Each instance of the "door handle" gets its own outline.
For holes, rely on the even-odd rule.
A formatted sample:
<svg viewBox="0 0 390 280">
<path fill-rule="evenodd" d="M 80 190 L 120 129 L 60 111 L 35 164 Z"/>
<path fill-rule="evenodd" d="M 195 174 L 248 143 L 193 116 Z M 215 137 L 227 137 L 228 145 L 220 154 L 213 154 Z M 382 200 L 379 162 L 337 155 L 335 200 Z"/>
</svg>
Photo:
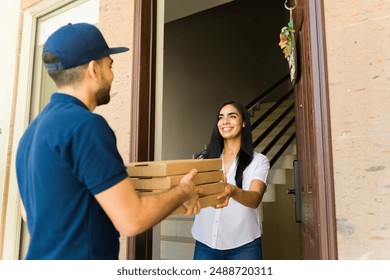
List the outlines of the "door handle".
<svg viewBox="0 0 390 280">
<path fill-rule="evenodd" d="M 295 195 L 295 217 L 296 223 L 300 223 L 301 221 L 301 201 L 299 183 L 299 177 L 298 160 L 294 160 L 293 162 L 294 178 L 294 189 L 289 189 L 287 190 L 287 194 L 290 194 Z"/>
<path fill-rule="evenodd" d="M 296 194 L 295 189 L 287 189 L 287 194 L 290 194 L 295 195 Z"/>
<path fill-rule="evenodd" d="M 301 200 L 299 182 L 299 167 L 298 160 L 294 160 L 293 162 L 294 172 L 294 180 L 295 198 L 295 210 L 296 222 L 299 223 L 301 222 Z"/>
</svg>

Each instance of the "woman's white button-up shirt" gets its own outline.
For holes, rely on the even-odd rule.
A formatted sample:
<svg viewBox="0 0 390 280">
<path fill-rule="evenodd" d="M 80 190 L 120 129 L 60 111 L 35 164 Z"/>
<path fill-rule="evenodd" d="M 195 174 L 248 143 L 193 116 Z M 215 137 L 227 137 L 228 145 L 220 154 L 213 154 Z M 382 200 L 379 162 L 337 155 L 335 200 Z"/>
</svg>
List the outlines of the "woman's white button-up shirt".
<svg viewBox="0 0 390 280">
<path fill-rule="evenodd" d="M 204 208 L 196 216 L 192 228 L 192 235 L 198 241 L 212 248 L 223 250 L 235 248 L 248 243 L 261 236 L 262 232 L 262 227 L 260 218 L 261 214 L 259 210 L 247 207 L 230 198 L 228 206 L 218 209 L 211 207 Z M 243 190 L 249 190 L 251 181 L 257 179 L 267 184 L 269 169 L 269 161 L 267 157 L 255 151 L 253 160 L 244 171 L 243 176 L 243 182 L 242 186 Z M 237 165 L 237 158 L 226 175 L 227 182 L 236 186 L 235 176 Z"/>
</svg>

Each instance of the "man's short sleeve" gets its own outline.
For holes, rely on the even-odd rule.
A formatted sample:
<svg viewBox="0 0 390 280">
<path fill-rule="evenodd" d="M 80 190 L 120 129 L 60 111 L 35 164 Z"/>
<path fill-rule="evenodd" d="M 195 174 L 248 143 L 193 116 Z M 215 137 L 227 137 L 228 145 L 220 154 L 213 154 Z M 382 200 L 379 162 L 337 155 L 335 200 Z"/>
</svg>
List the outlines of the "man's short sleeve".
<svg viewBox="0 0 390 280">
<path fill-rule="evenodd" d="M 73 171 L 77 177 L 94 195 L 120 182 L 128 176 L 122 159 L 117 149 L 116 142 L 116 138 L 114 133 L 104 118 L 94 113 L 91 118 L 81 124 L 73 134 L 72 145 L 71 149 L 73 162 Z"/>
</svg>

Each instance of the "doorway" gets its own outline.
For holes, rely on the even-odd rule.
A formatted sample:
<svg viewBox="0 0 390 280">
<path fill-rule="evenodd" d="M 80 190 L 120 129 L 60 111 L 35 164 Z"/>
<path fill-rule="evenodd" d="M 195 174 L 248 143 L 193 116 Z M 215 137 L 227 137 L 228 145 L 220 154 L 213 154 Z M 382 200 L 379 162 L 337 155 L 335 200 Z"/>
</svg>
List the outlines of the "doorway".
<svg viewBox="0 0 390 280">
<path fill-rule="evenodd" d="M 301 211 L 302 221 L 300 225 L 301 245 L 301 259 L 337 259 L 337 246 L 335 220 L 333 180 L 328 106 L 324 33 L 322 0 L 310 0 L 308 1 L 297 1 L 298 5 L 294 12 L 294 25 L 296 26 L 298 51 L 301 47 L 301 56 L 298 56 L 301 72 L 301 78 L 295 86 L 296 98 L 296 112 L 300 110 L 303 114 L 298 112 L 297 131 L 300 140 L 297 145 L 299 173 L 299 188 L 301 192 L 301 202 L 306 208 Z M 188 154 L 199 151 L 199 147 L 203 146 L 209 132 L 202 133 L 204 127 L 199 128 L 196 123 L 203 116 L 208 114 L 208 105 L 216 102 L 216 92 L 206 92 L 209 88 L 201 81 L 195 85 L 200 89 L 188 96 L 190 102 L 182 103 L 175 101 L 173 108 L 178 117 L 170 119 L 176 121 L 181 117 L 192 116 L 180 120 L 188 120 L 187 127 L 176 126 L 176 131 L 185 132 L 197 135 L 190 139 L 184 153 L 176 153 L 174 158 L 187 158 Z M 155 140 L 157 145 L 149 145 L 149 150 L 155 149 L 155 160 L 161 159 L 165 149 L 162 133 L 170 129 L 163 126 L 163 119 L 167 117 L 161 113 L 166 111 L 164 106 L 165 98 L 163 73 L 164 57 L 164 29 L 161 25 L 161 12 L 164 8 L 158 8 L 157 1 L 152 0 L 153 13 L 146 14 L 146 20 L 153 22 L 156 9 L 160 11 L 157 15 L 157 27 L 152 29 L 157 35 L 157 52 L 151 51 L 158 56 L 153 62 L 160 62 L 159 66 L 153 68 L 152 83 L 157 89 L 150 94 L 158 100 L 156 107 L 151 113 L 156 113 Z M 153 251 L 158 253 L 157 258 L 161 256 L 159 251 L 161 247 L 159 243 L 160 225 L 154 228 L 158 234 L 154 234 Z M 237 14 L 238 10 L 232 9 L 232 3 L 252 3 L 257 1 L 235 1 L 222 5 L 227 14 Z M 305 165 L 313 171 L 311 175 L 310 192 L 305 192 L 307 186 L 304 175 Z M 243 88 L 239 92 L 239 96 L 245 103 L 245 93 L 247 93 L 250 76 L 243 80 Z M 214 76 L 207 80 L 207 67 L 197 70 L 203 78 L 210 83 L 218 83 Z M 275 65 L 280 56 L 267 52 L 267 58 L 272 58 L 271 62 L 264 61 L 263 65 Z M 280 28 L 288 21 L 288 17 L 280 18 L 281 22 L 276 25 L 273 34 L 279 34 Z M 221 82 L 222 93 L 224 97 L 230 98 L 226 84 Z M 223 47 L 235 41 L 230 37 L 218 40 L 223 43 Z M 186 94 L 192 87 L 181 86 L 178 93 Z M 142 76 L 140 80 L 145 82 L 150 81 L 150 73 Z M 278 13 L 283 11 L 284 0 L 277 4 Z M 304 142 L 310 142 L 312 146 L 310 154 L 305 148 Z M 203 16 L 210 11 L 215 12 L 214 8 L 196 14 Z M 316 127 L 311 130 L 312 134 L 305 133 L 305 127 Z M 272 26 L 266 21 L 265 28 L 269 32 Z M 226 79 L 225 69 L 219 68 L 222 76 Z M 197 41 L 195 45 L 202 49 L 202 41 Z M 214 27 L 202 26 L 207 32 Z M 261 32 L 256 32 L 253 36 L 261 34 L 261 39 L 265 38 Z M 193 78 L 193 74 L 184 75 L 184 78 Z M 306 100 L 305 106 L 301 103 L 307 96 L 311 97 Z M 276 68 L 284 73 L 283 66 Z M 177 60 L 178 65 L 182 65 L 183 60 Z M 262 81 L 264 76 L 255 76 Z M 221 17 L 214 17 L 216 23 Z M 234 56 L 239 56 L 243 53 L 237 52 Z M 264 4 L 259 10 L 265 11 Z M 276 15 L 268 12 L 264 15 Z M 150 57 L 144 61 L 150 63 Z M 201 139 L 197 144 L 194 139 Z M 257 18 L 263 18 L 261 13 Z M 305 36 L 300 36 L 303 30 Z M 159 5 L 164 1 L 158 1 Z M 249 75 L 254 73 L 249 71 Z"/>
<path fill-rule="evenodd" d="M 288 14 L 283 5 L 284 1 L 235 0 L 203 9 L 194 9 L 196 13 L 189 13 L 187 8 L 183 13 L 184 16 L 177 16 L 178 12 L 175 1 L 166 0 L 163 9 L 165 20 L 159 19 L 159 8 L 157 12 L 157 25 L 164 24 L 163 31 L 157 27 L 157 50 L 157 82 L 161 81 L 156 90 L 156 135 L 155 160 L 180 159 L 191 158 L 202 150 L 208 142 L 215 108 L 225 99 L 236 99 L 246 105 L 288 73 L 288 66 L 278 45 L 280 29 L 288 23 Z M 295 222 L 294 213 L 285 216 L 285 211 L 276 211 L 283 220 L 278 220 L 273 217 L 277 203 L 262 206 L 264 212 L 264 257 L 270 259 L 300 259 L 299 246 L 299 226 Z M 194 241 L 190 232 L 193 218 L 170 217 L 154 228 L 153 235 L 153 259 L 191 259 Z M 283 201 L 290 204 L 289 209 L 294 209 L 294 201 L 289 197 Z M 279 193 L 282 197 L 287 195 L 285 186 Z M 285 243 L 287 250 L 272 250 L 281 246 Z M 285 83 L 279 91 L 286 91 L 289 85 Z M 287 240 L 294 240 L 290 246 L 286 246 Z M 277 223 L 283 223 L 283 227 L 276 226 Z M 292 226 L 286 231 L 286 225 Z M 283 231 L 286 236 L 280 236 Z M 172 10 L 177 13 L 174 17 Z"/>
</svg>

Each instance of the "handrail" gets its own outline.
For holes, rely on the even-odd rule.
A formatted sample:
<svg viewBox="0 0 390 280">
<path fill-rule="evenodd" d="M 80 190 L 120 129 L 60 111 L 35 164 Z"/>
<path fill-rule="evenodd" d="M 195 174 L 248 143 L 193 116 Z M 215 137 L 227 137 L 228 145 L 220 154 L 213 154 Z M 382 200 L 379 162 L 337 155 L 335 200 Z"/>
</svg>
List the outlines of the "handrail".
<svg viewBox="0 0 390 280">
<path fill-rule="evenodd" d="M 295 105 L 293 104 L 292 104 L 280 115 L 278 119 L 277 119 L 254 141 L 253 144 L 255 147 L 259 145 L 270 133 L 287 115 L 291 112 Z"/>
<path fill-rule="evenodd" d="M 262 153 L 266 155 L 278 141 L 287 131 L 294 123 L 295 121 L 295 117 L 291 119 L 286 125 L 275 137 L 263 150 Z"/>
<path fill-rule="evenodd" d="M 253 142 L 253 146 L 256 147 L 276 128 L 278 124 L 288 116 L 295 106 L 293 103 L 255 140 Z M 294 89 L 292 88 L 284 95 L 270 108 L 255 121 L 251 125 L 251 129 L 253 130 L 257 127 L 277 109 L 284 102 L 294 93 Z M 281 78 L 281 79 L 252 101 L 246 106 L 246 110 L 251 111 L 258 104 L 259 104 L 268 96 L 279 86 L 286 80 L 290 77 L 288 73 L 287 75 Z M 290 120 L 268 144 L 263 150 L 262 152 L 265 156 L 285 134 L 289 129 L 295 122 L 295 117 L 292 117 Z M 294 132 L 281 147 L 270 160 L 270 166 L 272 167 L 277 161 L 296 137 L 296 133 Z"/>
<path fill-rule="evenodd" d="M 294 93 L 294 90 L 292 89 L 289 91 L 278 101 L 269 109 L 264 113 L 261 117 L 251 124 L 251 128 L 252 130 L 254 129 L 270 115 L 293 93 Z"/>
<path fill-rule="evenodd" d="M 290 74 L 287 74 L 278 81 L 264 92 L 260 95 L 257 97 L 247 105 L 246 104 L 246 109 L 249 111 L 251 109 L 257 104 L 260 102 L 271 93 L 271 92 L 285 81 L 290 78 Z"/>
<path fill-rule="evenodd" d="M 270 161 L 270 167 L 272 168 L 273 166 L 280 157 L 284 152 L 287 148 L 292 142 L 295 139 L 296 133 L 293 133 L 280 149 Z"/>
</svg>

